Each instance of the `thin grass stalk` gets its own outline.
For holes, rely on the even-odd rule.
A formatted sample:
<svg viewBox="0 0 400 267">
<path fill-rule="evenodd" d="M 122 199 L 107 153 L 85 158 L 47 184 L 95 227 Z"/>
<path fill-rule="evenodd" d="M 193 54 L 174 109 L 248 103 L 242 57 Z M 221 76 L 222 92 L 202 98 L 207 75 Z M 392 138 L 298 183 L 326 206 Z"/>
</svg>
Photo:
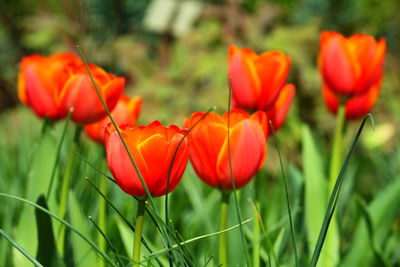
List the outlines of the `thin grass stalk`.
<svg viewBox="0 0 400 267">
<path fill-rule="evenodd" d="M 230 192 L 227 192 L 221 191 L 221 202 L 220 223 L 220 229 L 221 231 L 227 228 L 228 223 L 228 219 L 229 203 Z M 219 237 L 219 266 L 223 267 L 227 267 L 228 265 L 227 252 L 227 233 L 222 233 Z"/>
<path fill-rule="evenodd" d="M 228 89 L 229 92 L 228 97 L 228 105 L 227 132 L 227 142 L 228 156 L 229 168 L 231 177 L 233 193 L 234 197 L 236 211 L 240 227 L 239 226 L 241 236 L 242 244 L 246 260 L 246 262 L 247 266 L 251 266 L 250 260 L 248 255 L 247 246 L 243 229 L 241 222 L 242 221 L 236 191 L 236 186 L 235 184 L 233 170 L 230 149 L 230 120 L 231 106 L 232 92 L 231 81 L 229 81 L 229 85 Z"/>
<path fill-rule="evenodd" d="M 76 125 L 73 140 L 69 154 L 67 163 L 62 182 L 60 201 L 59 211 L 59 215 L 63 220 L 66 216 L 68 201 L 68 195 L 72 176 L 74 167 L 75 159 L 74 155 L 72 151 L 78 148 L 79 139 L 82 129 L 82 125 Z M 64 254 L 65 229 L 64 225 L 60 225 L 57 242 L 57 246 L 62 257 Z"/>
<path fill-rule="evenodd" d="M 88 218 L 95 227 L 96 229 L 99 233 L 101 237 L 104 241 L 104 243 L 107 243 L 110 248 L 116 256 L 116 259 L 118 263 L 120 266 L 124 266 L 118 253 L 118 252 L 115 247 L 112 243 L 107 237 L 105 233 L 100 226 L 100 225 L 97 224 L 91 216 L 88 217 Z M 97 266 L 105 266 L 105 264 L 103 261 Z M 104 249 L 102 249 L 104 251 L 106 250 L 105 246 Z M 99 244 L 99 246 L 100 250 L 101 248 Z"/>
<path fill-rule="evenodd" d="M 283 165 L 282 157 L 281 156 L 279 142 L 277 138 L 276 133 L 273 126 L 272 121 L 269 121 L 269 123 L 273 133 L 276 147 L 280 164 L 281 173 L 283 178 L 286 198 L 287 210 L 289 217 L 291 236 L 294 253 L 293 253 L 295 264 L 296 267 L 300 266 L 299 265 L 297 251 L 296 241 L 295 236 L 295 232 L 292 213 L 291 206 L 292 208 L 290 197 L 288 185 Z"/>
<path fill-rule="evenodd" d="M 148 199 L 154 209 L 156 208 L 152 197 L 147 186 L 143 177 L 130 151 L 127 145 L 125 140 L 122 135 L 118 127 L 118 126 L 112 116 L 110 111 L 107 106 L 101 94 L 99 89 L 89 68 L 87 60 L 79 46 L 80 45 L 75 45 L 88 73 L 92 83 L 101 102 L 117 133 L 127 153 L 142 184 L 145 190 Z"/>
<path fill-rule="evenodd" d="M 260 215 L 257 208 L 257 203 L 255 203 L 255 205 L 253 207 L 253 214 L 254 218 L 253 227 L 253 250 L 252 248 L 253 254 L 253 267 L 260 267 L 260 225 L 261 221 L 260 219 Z"/>
<path fill-rule="evenodd" d="M 78 230 L 69 223 L 60 217 L 56 215 L 50 211 L 33 202 L 23 198 L 4 193 L 0 193 L 0 196 L 16 200 L 32 206 L 35 208 L 40 210 L 49 215 L 74 232 L 81 238 L 91 247 L 111 266 L 117 266 L 105 253 L 98 248 L 94 242 L 89 239 Z"/>
<path fill-rule="evenodd" d="M 271 266 L 272 259 L 270 254 L 272 254 L 272 258 L 273 258 L 276 265 L 276 266 L 280 266 L 277 255 L 276 254 L 273 248 L 273 246 L 269 235 L 264 225 L 263 221 L 262 216 L 257 216 L 260 221 L 259 225 L 261 228 L 262 233 L 263 233 L 266 244 L 268 257 L 269 261 L 269 266 Z M 259 214 L 260 215 L 260 212 L 257 203 L 256 199 L 252 190 L 250 190 L 250 191 L 252 198 L 254 207 L 258 215 Z"/>
<path fill-rule="evenodd" d="M 194 127 L 203 119 L 213 110 L 215 109 L 215 105 L 214 107 L 210 108 L 207 112 L 200 117 L 198 121 L 196 121 L 194 125 L 187 130 L 181 139 L 177 146 L 175 150 L 168 169 L 167 180 L 166 185 L 165 202 L 164 206 L 165 210 L 165 224 L 168 225 L 169 223 L 169 207 L 168 203 L 169 197 L 169 188 L 170 178 L 173 166 L 174 163 L 179 149 L 184 140 L 189 134 Z M 167 242 L 167 246 L 169 249 L 170 244 L 168 239 Z M 170 260 L 170 264 L 171 266 L 171 262 Z"/>
<path fill-rule="evenodd" d="M 371 121 L 372 127 L 374 130 L 374 119 L 372 114 L 367 114 L 364 118 L 361 124 L 355 137 L 354 138 L 350 147 L 347 151 L 343 162 L 340 171 L 329 200 L 327 210 L 324 219 L 312 257 L 310 264 L 310 267 L 314 267 L 317 265 L 319 257 L 325 241 L 328 229 L 334 213 L 340 193 L 341 186 L 343 181 L 344 175 L 346 169 L 352 153 L 358 141 L 367 120 L 370 119 Z"/>
<path fill-rule="evenodd" d="M 134 261 L 133 267 L 139 267 L 140 265 L 140 256 L 141 244 L 143 228 L 144 218 L 145 211 L 146 201 L 145 199 L 140 199 L 138 202 L 136 219 L 135 222 L 134 244 L 133 247 L 133 263 Z"/>
<path fill-rule="evenodd" d="M 1 229 L 0 230 L 0 235 L 2 236 L 14 247 L 22 254 L 33 264 L 37 267 L 43 267 L 43 265 L 39 262 L 31 255 L 24 249 L 19 245 L 5 232 Z"/>
<path fill-rule="evenodd" d="M 47 192 L 46 197 L 47 201 L 50 197 L 53 183 L 54 183 L 55 175 L 58 163 L 59 163 L 60 156 L 61 154 L 61 150 L 64 140 L 66 136 L 67 131 L 71 115 L 72 115 L 72 110 L 73 109 L 69 110 L 63 129 L 61 138 L 58 144 L 56 155 L 56 159 L 55 159 L 51 175 L 49 186 Z"/>
</svg>

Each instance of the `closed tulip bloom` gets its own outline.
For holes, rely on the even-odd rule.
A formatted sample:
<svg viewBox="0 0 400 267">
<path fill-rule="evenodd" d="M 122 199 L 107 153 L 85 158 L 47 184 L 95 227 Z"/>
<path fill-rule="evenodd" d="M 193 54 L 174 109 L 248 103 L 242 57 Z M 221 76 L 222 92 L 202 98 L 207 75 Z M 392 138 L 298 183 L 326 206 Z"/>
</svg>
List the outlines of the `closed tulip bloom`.
<svg viewBox="0 0 400 267">
<path fill-rule="evenodd" d="M 68 111 L 60 107 L 60 96 L 65 83 L 69 77 L 69 68 L 79 63 L 79 59 L 74 55 L 70 53 L 56 53 L 49 57 L 45 57 L 41 55 L 32 55 L 24 57 L 21 61 L 20 65 L 20 69 L 18 77 L 18 94 L 20 101 L 32 108 L 37 115 L 41 118 L 47 117 L 53 120 L 61 119 L 67 116 Z"/>
<path fill-rule="evenodd" d="M 142 98 L 138 96 L 131 98 L 123 94 L 119 99 L 117 104 L 111 113 L 113 119 L 118 126 L 126 125 L 132 127 L 136 125 L 142 106 Z M 108 116 L 97 122 L 85 126 L 84 129 L 88 136 L 95 141 L 101 144 L 104 144 L 105 135 L 105 131 L 107 126 L 111 122 Z"/>
<path fill-rule="evenodd" d="M 171 169 L 168 190 L 170 193 L 177 186 L 181 179 L 187 164 L 189 153 L 188 142 L 186 138 L 181 142 L 185 132 L 176 126 L 164 127 L 159 121 L 155 121 L 146 126 L 141 126 L 133 127 L 122 126 L 120 130 L 123 137 L 129 149 L 152 196 L 161 196 L 166 193 L 169 169 L 172 163 L 173 155 L 177 149 L 177 152 Z M 106 130 L 106 146 L 107 160 L 109 168 L 114 177 L 116 182 L 123 191 L 131 195 L 138 197 L 146 197 L 146 192 L 123 144 L 117 132 L 111 127 L 110 131 Z M 180 141 L 181 145 L 178 148 Z"/>
<path fill-rule="evenodd" d="M 346 117 L 349 119 L 359 118 L 367 114 L 373 107 L 378 97 L 383 76 L 383 67 L 386 44 L 382 37 L 378 42 L 371 35 L 357 34 L 347 38 L 338 33 L 325 31 L 321 35 L 320 41 L 319 64 L 320 71 L 323 79 L 323 96 L 328 107 L 331 112 L 336 113 L 340 104 L 346 105 Z"/>
<path fill-rule="evenodd" d="M 229 77 L 232 89 L 233 107 L 251 111 L 262 110 L 273 115 L 271 119 L 276 130 L 281 127 L 285 119 L 295 93 L 295 87 L 286 83 L 287 78 L 291 63 L 290 58 L 285 56 L 281 51 L 273 51 L 265 52 L 259 55 L 246 48 L 240 49 L 233 45 L 229 46 Z"/>
<path fill-rule="evenodd" d="M 85 125 L 93 123 L 105 117 L 107 114 L 96 91 L 94 86 L 85 66 L 82 64 L 70 69 L 70 76 L 64 86 L 61 97 L 61 106 L 66 110 L 73 108 L 73 112 L 70 119 L 76 123 Z M 125 79 L 122 77 L 117 77 L 107 72 L 101 68 L 93 64 L 89 64 L 89 68 L 102 97 L 106 104 L 109 110 L 113 110 L 117 103 L 123 91 L 125 84 Z"/>
<path fill-rule="evenodd" d="M 185 121 L 184 125 L 189 128 L 199 121 L 199 123 L 191 130 L 190 137 L 190 159 L 194 169 L 200 179 L 209 185 L 224 190 L 232 190 L 232 178 L 230 170 L 228 152 L 228 128 L 227 124 L 228 112 L 221 116 L 214 113 L 209 113 L 204 119 L 200 120 L 205 112 L 195 112 L 190 118 Z M 260 169 L 265 159 L 266 153 L 267 119 L 266 114 L 260 110 L 252 115 L 250 115 L 243 111 L 235 109 L 230 112 L 230 129 L 229 134 L 230 152 L 232 167 L 232 171 L 236 188 L 240 188 L 247 184 Z"/>
</svg>

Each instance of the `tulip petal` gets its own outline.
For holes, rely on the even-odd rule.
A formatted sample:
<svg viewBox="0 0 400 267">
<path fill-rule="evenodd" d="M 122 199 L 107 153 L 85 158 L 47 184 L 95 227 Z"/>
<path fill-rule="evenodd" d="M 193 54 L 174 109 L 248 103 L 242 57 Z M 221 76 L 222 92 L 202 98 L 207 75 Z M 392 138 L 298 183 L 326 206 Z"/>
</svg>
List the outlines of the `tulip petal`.
<svg viewBox="0 0 400 267">
<path fill-rule="evenodd" d="M 240 188 L 247 184 L 256 173 L 258 172 L 264 161 L 266 153 L 266 141 L 265 136 L 260 126 L 256 121 L 250 119 L 246 119 L 235 125 L 230 133 L 230 151 L 233 176 L 236 188 Z M 226 137 L 224 143 L 218 156 L 217 167 L 217 172 L 219 179 L 219 186 L 226 189 L 232 189 L 232 178 L 230 168 L 228 152 L 228 140 Z"/>
<path fill-rule="evenodd" d="M 262 110 L 267 108 L 273 105 L 286 81 L 290 67 L 291 62 L 290 58 L 286 57 L 282 52 L 278 51 L 270 51 L 260 55 L 255 63 L 256 69 L 261 82 L 261 93 L 259 98 L 258 109 Z"/>
<path fill-rule="evenodd" d="M 361 68 L 355 56 L 351 51 L 347 40 L 341 34 L 333 34 L 329 39 L 325 37 L 321 38 L 320 65 L 325 81 L 330 88 L 334 88 L 337 93 L 346 94 L 351 93 L 357 82 L 358 78 L 361 74 Z"/>
<path fill-rule="evenodd" d="M 295 86 L 292 84 L 286 84 L 283 88 L 279 95 L 278 99 L 275 101 L 274 106 L 270 109 L 266 111 L 267 113 L 268 120 L 271 120 L 275 131 L 278 131 L 282 126 L 284 122 L 289 111 L 289 109 L 294 98 L 295 94 Z M 268 133 L 272 135 L 272 131 Z"/>
<path fill-rule="evenodd" d="M 255 56 L 246 50 L 242 50 L 232 45 L 229 48 L 229 69 L 228 74 L 232 89 L 232 95 L 234 99 L 234 104 L 239 107 L 246 109 L 250 109 L 257 105 L 260 93 L 260 81 L 253 60 Z"/>
</svg>

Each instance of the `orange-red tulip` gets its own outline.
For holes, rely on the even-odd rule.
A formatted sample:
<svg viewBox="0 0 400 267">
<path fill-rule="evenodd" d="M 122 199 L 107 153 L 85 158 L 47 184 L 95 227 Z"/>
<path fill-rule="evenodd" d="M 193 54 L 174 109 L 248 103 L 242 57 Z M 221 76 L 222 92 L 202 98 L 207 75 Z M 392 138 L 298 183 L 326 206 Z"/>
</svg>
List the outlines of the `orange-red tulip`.
<svg viewBox="0 0 400 267">
<path fill-rule="evenodd" d="M 60 95 L 64 85 L 69 77 L 69 68 L 79 63 L 79 59 L 74 55 L 70 53 L 58 53 L 46 58 L 41 55 L 32 55 L 24 57 L 21 61 L 18 79 L 18 95 L 21 102 L 31 107 L 40 118 L 48 117 L 54 120 L 64 118 L 67 114 L 68 111 L 60 107 Z"/>
<path fill-rule="evenodd" d="M 233 106 L 237 108 L 245 109 L 250 111 L 261 110 L 266 111 L 271 118 L 275 130 L 278 130 L 282 125 L 285 119 L 295 93 L 295 87 L 286 83 L 287 78 L 291 63 L 290 58 L 285 56 L 281 51 L 273 51 L 265 52 L 259 55 L 246 48 L 240 49 L 233 45 L 229 46 L 229 78 L 232 86 Z"/>
<path fill-rule="evenodd" d="M 228 152 L 228 129 L 227 124 L 228 112 L 221 116 L 214 113 L 210 113 L 203 119 L 199 121 L 205 112 L 195 112 L 190 118 L 185 121 L 185 127 L 191 128 L 198 120 L 199 122 L 192 130 L 190 134 L 190 159 L 194 169 L 198 176 L 206 183 L 211 186 L 226 190 L 232 190 L 232 180 L 229 163 Z M 250 116 L 250 115 L 243 111 L 235 109 L 230 112 L 230 152 L 232 167 L 232 171 L 236 188 L 240 188 L 247 184 L 260 169 L 264 161 L 266 154 L 267 118 L 265 112 L 259 111 Z"/>
<path fill-rule="evenodd" d="M 319 65 L 320 70 L 323 80 L 323 93 L 325 101 L 330 111 L 336 113 L 340 104 L 346 105 L 346 117 L 349 119 L 362 117 L 367 114 L 374 105 L 378 97 L 383 75 L 383 67 L 386 44 L 384 38 L 377 41 L 370 35 L 356 34 L 347 38 L 336 32 L 323 31 L 320 40 Z"/>
<path fill-rule="evenodd" d="M 184 138 L 178 149 L 178 146 L 186 132 L 174 125 L 168 127 L 162 126 L 160 122 L 155 121 L 146 126 L 133 127 L 121 126 L 121 133 L 135 161 L 152 196 L 160 196 L 165 195 L 168 178 L 168 174 L 174 153 L 178 150 L 172 166 L 168 189 L 169 193 L 177 186 L 181 179 L 187 164 L 189 153 L 188 140 Z M 106 131 L 106 148 L 108 166 L 116 181 L 122 190 L 131 195 L 139 197 L 146 196 L 145 190 L 117 132 L 111 128 L 111 131 Z"/>
<path fill-rule="evenodd" d="M 91 124 L 103 118 L 107 115 L 95 89 L 88 73 L 84 65 L 82 64 L 70 69 L 71 73 L 69 78 L 64 85 L 61 95 L 61 105 L 66 111 L 73 107 L 73 112 L 70 119 L 79 124 Z M 89 67 L 99 91 L 109 110 L 113 110 L 116 105 L 125 85 L 125 79 L 122 77 L 117 77 L 107 72 L 101 68 L 93 64 L 89 64 Z"/>
<path fill-rule="evenodd" d="M 47 58 L 40 55 L 33 55 L 22 58 L 18 80 L 18 94 L 21 101 L 31 107 L 40 118 L 48 117 L 54 120 L 63 118 L 67 115 L 69 110 L 73 107 L 73 112 L 71 118 L 74 122 L 81 124 L 87 124 L 95 122 L 105 117 L 106 113 L 96 92 L 85 67 L 80 59 L 71 53 L 57 53 Z M 110 110 L 114 108 L 124 88 L 125 79 L 108 73 L 99 67 L 89 64 L 90 69 L 98 86 L 102 96 Z"/>
<path fill-rule="evenodd" d="M 118 101 L 117 105 L 111 113 L 112 116 L 115 122 L 118 126 L 127 125 L 131 127 L 135 126 L 141 110 L 142 104 L 142 98 L 137 96 L 137 97 L 130 98 L 126 95 L 122 95 Z M 107 115 L 106 117 L 97 122 L 85 126 L 84 129 L 88 136 L 95 141 L 101 144 L 104 144 L 105 133 L 105 129 L 111 121 Z"/>
</svg>

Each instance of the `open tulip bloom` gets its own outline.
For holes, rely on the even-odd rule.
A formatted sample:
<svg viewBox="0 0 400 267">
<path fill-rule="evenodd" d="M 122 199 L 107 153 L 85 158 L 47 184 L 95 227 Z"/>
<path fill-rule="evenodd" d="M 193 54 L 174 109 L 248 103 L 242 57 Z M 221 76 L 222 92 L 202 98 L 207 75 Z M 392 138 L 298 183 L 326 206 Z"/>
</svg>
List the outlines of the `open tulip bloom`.
<svg viewBox="0 0 400 267">
<path fill-rule="evenodd" d="M 282 126 L 284 122 L 295 94 L 295 86 L 292 84 L 286 84 L 286 81 L 292 60 L 279 51 L 269 51 L 258 55 L 251 50 L 246 48 L 240 49 L 233 45 L 229 46 L 229 53 L 228 57 L 229 67 L 228 74 L 232 89 L 233 107 L 243 109 L 250 111 L 262 110 L 267 112 L 268 120 L 272 121 L 273 126 L 276 131 Z M 268 134 L 272 134 L 271 130 Z"/>
<path fill-rule="evenodd" d="M 82 61 L 72 53 L 56 53 L 49 57 L 38 55 L 27 56 L 22 59 L 20 69 L 18 80 L 18 94 L 21 102 L 31 107 L 40 118 L 48 117 L 53 120 L 65 118 L 70 110 L 73 110 L 71 120 L 79 124 L 88 124 L 93 123 L 105 117 L 106 112 L 100 100 L 89 75 Z M 108 73 L 101 68 L 89 63 L 89 68 L 102 97 L 111 111 L 114 108 L 124 88 L 125 80 L 123 77 L 118 77 Z"/>
</svg>

